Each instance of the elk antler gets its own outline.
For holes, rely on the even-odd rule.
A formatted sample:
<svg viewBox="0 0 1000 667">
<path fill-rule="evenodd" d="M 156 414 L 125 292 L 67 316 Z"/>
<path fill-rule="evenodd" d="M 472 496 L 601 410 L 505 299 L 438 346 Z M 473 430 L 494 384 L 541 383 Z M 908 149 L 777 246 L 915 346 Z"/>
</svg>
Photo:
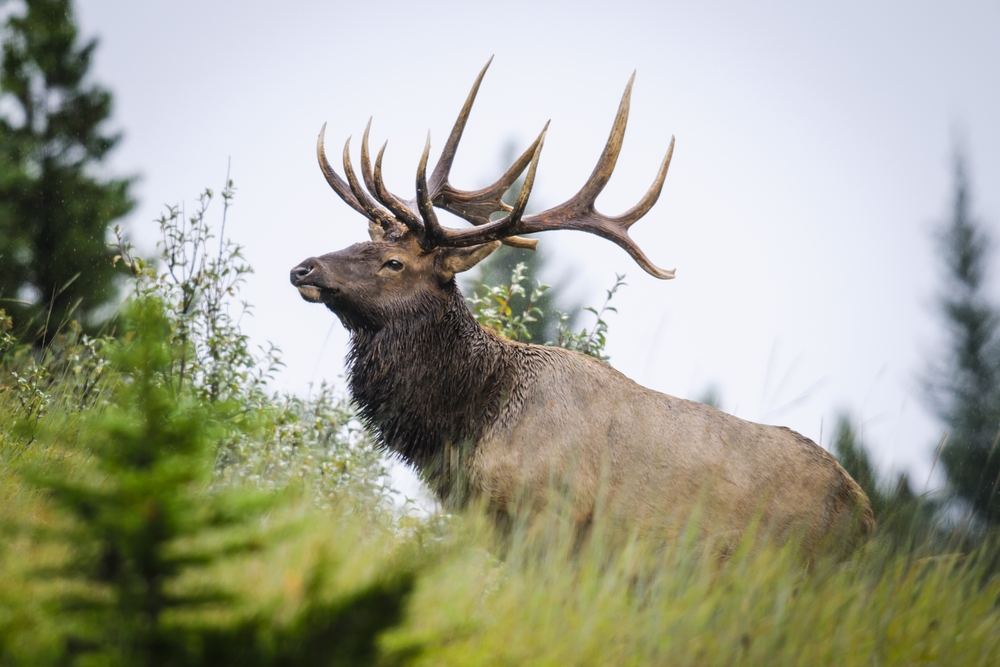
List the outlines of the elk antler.
<svg viewBox="0 0 1000 667">
<path fill-rule="evenodd" d="M 381 147 L 372 171 L 368 147 L 370 120 L 362 141 L 362 176 L 368 189 L 379 202 L 374 201 L 358 186 L 345 145 L 344 165 L 348 180 L 347 184 L 335 173 L 326 160 L 322 145 L 324 135 L 321 130 L 317 149 L 321 168 L 329 183 L 341 198 L 388 233 L 390 226 L 404 224 L 426 249 L 442 246 L 465 247 L 499 240 L 509 245 L 534 249 L 537 240 L 521 238 L 517 235 L 560 229 L 573 229 L 592 233 L 612 241 L 627 251 L 645 271 L 661 279 L 674 278 L 674 270 L 663 270 L 654 265 L 628 235 L 628 229 L 651 209 L 660 195 L 673 153 L 673 137 L 653 184 L 637 204 L 620 216 L 607 216 L 596 211 L 595 201 L 610 179 L 620 152 L 627 122 L 634 72 L 625 90 L 610 135 L 592 174 L 579 192 L 563 204 L 537 214 L 525 216 L 524 212 L 533 184 L 548 122 L 539 136 L 496 183 L 477 191 L 461 191 L 450 185 L 448 176 L 473 103 L 491 59 L 477 77 L 429 180 L 426 175 L 430 144 L 429 136 L 418 168 L 415 200 L 402 200 L 387 190 L 382 179 L 382 160 L 386 145 Z M 434 207 L 454 213 L 476 226 L 465 229 L 451 229 L 440 226 Z M 527 167 L 525 179 L 514 207 L 506 204 L 501 198 Z M 507 212 L 503 218 L 491 222 L 490 215 L 498 211 Z"/>
<path fill-rule="evenodd" d="M 458 230 L 443 228 L 426 218 L 428 234 L 432 236 L 434 244 L 448 246 L 470 246 L 500 239 L 516 234 L 523 234 L 560 229 L 573 229 L 592 233 L 612 241 L 627 251 L 644 270 L 658 278 L 667 279 L 674 277 L 674 271 L 661 269 L 653 265 L 628 235 L 628 228 L 647 213 L 658 199 L 671 161 L 674 145 L 673 137 L 653 184 L 637 205 L 616 218 L 596 212 L 595 201 L 609 180 L 620 151 L 628 117 L 630 96 L 635 74 L 633 73 L 622 98 L 610 136 L 593 172 L 581 190 L 572 198 L 560 205 L 538 214 L 523 217 L 523 210 L 531 187 L 545 132 L 539 137 L 517 204 L 505 217 L 474 228 Z M 426 147 L 417 179 L 419 204 L 427 151 Z"/>
</svg>

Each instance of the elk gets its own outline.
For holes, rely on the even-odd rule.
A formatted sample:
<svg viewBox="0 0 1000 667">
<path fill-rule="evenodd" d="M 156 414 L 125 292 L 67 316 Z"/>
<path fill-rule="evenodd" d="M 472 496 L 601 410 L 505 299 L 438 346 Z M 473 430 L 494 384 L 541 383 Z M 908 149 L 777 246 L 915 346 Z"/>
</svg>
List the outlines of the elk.
<svg viewBox="0 0 1000 667">
<path fill-rule="evenodd" d="M 351 161 L 349 138 L 343 150 L 344 181 L 331 166 L 324 151 L 325 124 L 316 143 L 319 166 L 336 195 L 368 220 L 369 241 L 304 261 L 291 270 L 290 280 L 306 301 L 323 304 L 338 317 L 351 336 L 347 360 L 349 387 L 361 417 L 382 447 L 415 467 L 446 506 L 481 498 L 498 517 L 524 507 L 535 511 L 550 501 L 554 485 L 569 497 L 572 516 L 584 529 L 599 510 L 611 512 L 618 524 L 654 531 L 697 511 L 703 534 L 738 537 L 756 517 L 780 537 L 800 535 L 806 549 L 816 549 L 824 540 L 855 545 L 874 525 L 868 497 L 832 456 L 808 439 L 787 428 L 748 422 L 702 404 L 645 389 L 603 362 L 567 349 L 510 341 L 477 324 L 456 284 L 455 275 L 472 268 L 502 245 L 533 249 L 538 241 L 522 235 L 551 230 L 574 229 L 604 237 L 624 249 L 646 272 L 660 279 L 674 278 L 674 271 L 657 268 L 631 239 L 627 230 L 657 202 L 673 155 L 673 137 L 652 186 L 635 206 L 617 218 L 597 212 L 594 203 L 611 176 L 624 138 L 634 74 L 625 89 L 609 138 L 589 179 L 575 196 L 555 207 L 532 215 L 525 214 L 548 125 L 498 181 L 478 191 L 459 190 L 449 183 L 449 171 L 488 63 L 474 83 L 433 172 L 427 177 L 430 136 L 418 165 L 415 199 L 404 200 L 387 190 L 382 174 L 384 144 L 372 165 L 368 145 L 370 119 L 361 142 L 361 187 Z M 473 224 L 461 230 L 440 225 L 435 209 L 448 211 Z M 523 185 L 513 207 L 500 198 L 524 172 Z"/>
</svg>

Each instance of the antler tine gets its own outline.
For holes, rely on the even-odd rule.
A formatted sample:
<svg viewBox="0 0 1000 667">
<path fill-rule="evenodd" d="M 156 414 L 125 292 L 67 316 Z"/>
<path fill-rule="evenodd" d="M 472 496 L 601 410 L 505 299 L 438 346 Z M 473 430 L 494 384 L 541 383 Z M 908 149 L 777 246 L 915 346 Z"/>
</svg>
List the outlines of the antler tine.
<svg viewBox="0 0 1000 667">
<path fill-rule="evenodd" d="M 562 206 L 573 204 L 581 209 L 592 208 L 597 197 L 601 193 L 608 182 L 616 165 L 617 159 L 621 149 L 630 109 L 630 96 L 636 73 L 635 70 L 629 80 L 621 100 L 611 132 L 592 174 L 578 193 Z"/>
<path fill-rule="evenodd" d="M 481 83 L 492 61 L 492 55 L 477 77 L 446 142 L 441 156 L 430 177 L 428 189 L 434 205 L 461 217 L 474 225 L 483 225 L 489 223 L 491 214 L 497 211 L 510 211 L 511 207 L 502 200 L 503 195 L 517 180 L 529 163 L 536 147 L 532 145 L 522 154 L 497 182 L 483 189 L 472 191 L 457 190 L 449 182 L 449 175 L 458 147 Z M 533 249 L 538 245 L 536 240 L 511 237 L 503 240 L 505 244 L 515 247 Z"/>
<path fill-rule="evenodd" d="M 547 121 L 537 140 L 533 144 L 535 148 L 528 170 L 514 206 L 505 217 L 490 224 L 488 229 L 480 227 L 484 233 L 490 231 L 488 235 L 503 238 L 514 231 L 521 220 L 533 187 L 539 159 L 544 142 L 544 138 L 551 121 Z"/>
<path fill-rule="evenodd" d="M 373 118 L 374 117 L 370 117 L 363 133 L 361 151 L 361 169 L 363 180 L 370 193 L 375 194 L 375 185 L 370 160 L 368 145 L 368 139 Z"/>
<path fill-rule="evenodd" d="M 416 197 L 419 210 L 424 222 L 424 234 L 420 241 L 421 246 L 427 249 L 439 246 L 443 231 L 437 219 L 432 199 L 429 192 L 426 171 L 430 148 L 430 132 L 428 132 L 423 153 L 418 166 L 416 181 Z"/>
<path fill-rule="evenodd" d="M 521 219 L 524 212 L 533 187 L 538 164 L 541 152 L 544 145 L 544 139 L 551 121 L 547 121 L 544 126 L 539 136 L 534 143 L 535 148 L 531 158 L 529 167 L 516 201 L 507 217 L 512 221 L 508 223 L 512 229 Z"/>
<path fill-rule="evenodd" d="M 486 72 L 493 60 L 492 55 L 477 77 L 446 142 L 440 158 L 431 176 L 429 183 L 429 189 L 433 201 L 442 189 L 448 187 L 448 176 L 462 135 L 478 91 Z"/>
<path fill-rule="evenodd" d="M 387 232 L 396 227 L 397 223 L 388 212 L 383 209 L 361 188 L 353 168 L 350 157 L 350 136 L 345 143 L 343 154 L 343 164 L 345 173 L 350 189 L 364 210 L 364 214 L 373 222 L 377 223 L 383 230 Z"/>
<path fill-rule="evenodd" d="M 643 197 L 635 206 L 613 220 L 621 225 L 626 230 L 648 212 L 656 202 L 662 190 L 671 161 L 676 137 L 672 136 L 667 152 L 652 185 Z"/>
<path fill-rule="evenodd" d="M 415 234 L 422 236 L 424 232 L 424 227 L 419 217 L 411 210 L 407 204 L 388 191 L 383 181 L 381 165 L 387 142 L 383 144 L 376 159 L 375 171 L 373 175 L 369 154 L 368 140 L 371 123 L 371 118 L 363 134 L 361 156 L 361 168 L 364 181 L 370 192 Z"/>
<path fill-rule="evenodd" d="M 413 213 L 409 204 L 395 197 L 385 186 L 382 175 L 382 161 L 387 144 L 387 140 L 381 148 L 376 159 L 374 175 L 376 190 L 376 196 L 400 219 L 406 224 L 409 229 L 419 237 L 424 234 L 424 226 L 419 216 Z"/>
<path fill-rule="evenodd" d="M 324 147 L 326 123 L 324 123 L 318 136 L 317 143 L 317 158 L 322 172 L 328 183 L 341 199 L 358 212 L 368 217 L 365 209 L 354 195 L 348 185 L 335 171 L 330 164 L 326 156 Z"/>
</svg>

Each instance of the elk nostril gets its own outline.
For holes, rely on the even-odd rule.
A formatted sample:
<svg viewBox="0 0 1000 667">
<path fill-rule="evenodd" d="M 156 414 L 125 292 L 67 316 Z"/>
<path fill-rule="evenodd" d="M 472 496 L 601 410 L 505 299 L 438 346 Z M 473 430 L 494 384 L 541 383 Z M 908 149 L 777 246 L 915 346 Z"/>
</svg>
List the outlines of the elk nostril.
<svg viewBox="0 0 1000 667">
<path fill-rule="evenodd" d="M 292 269 L 290 275 L 291 282 L 294 284 L 306 278 L 310 274 L 312 273 L 314 267 L 309 263 L 305 263 Z"/>
</svg>

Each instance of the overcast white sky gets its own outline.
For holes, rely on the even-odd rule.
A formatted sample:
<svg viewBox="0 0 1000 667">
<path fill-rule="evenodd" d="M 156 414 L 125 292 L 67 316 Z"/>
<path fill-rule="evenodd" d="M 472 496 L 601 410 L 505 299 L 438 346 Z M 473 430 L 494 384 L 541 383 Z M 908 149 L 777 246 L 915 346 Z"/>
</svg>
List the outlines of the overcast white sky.
<svg viewBox="0 0 1000 667">
<path fill-rule="evenodd" d="M 111 164 L 118 173 L 138 173 L 140 205 L 129 220 L 132 236 L 151 251 L 156 219 L 165 204 L 190 201 L 205 187 L 221 188 L 229 160 L 239 193 L 228 227 L 257 271 L 244 291 L 257 313 L 245 326 L 255 341 L 279 344 L 287 365 L 275 387 L 305 393 L 311 380 L 339 381 L 347 335 L 335 320 L 325 309 L 303 302 L 287 282 L 288 270 L 303 259 L 367 238 L 365 222 L 330 191 L 315 164 L 314 140 L 323 121 L 333 156 L 350 133 L 358 139 L 372 113 L 374 145 L 390 138 L 385 175 L 392 189 L 411 197 L 413 176 L 428 127 L 438 151 L 476 74 L 495 53 L 459 153 L 451 181 L 459 187 L 481 186 L 497 177 L 502 146 L 511 137 L 524 146 L 552 119 L 532 201 L 537 208 L 557 204 L 578 190 L 596 162 L 629 74 L 638 69 L 625 148 L 598 208 L 614 215 L 632 206 L 647 188 L 673 134 L 678 146 L 660 202 L 632 231 L 654 263 L 677 270 L 677 279 L 663 283 L 643 273 L 624 252 L 603 240 L 572 232 L 541 235 L 557 266 L 575 267 L 579 293 L 597 303 L 618 272 L 629 274 L 609 329 L 612 363 L 637 382 L 677 396 L 697 398 L 712 384 L 721 390 L 725 409 L 747 419 L 791 426 L 829 448 L 834 415 L 843 407 L 858 416 L 883 470 L 909 469 L 922 489 L 941 430 L 921 405 L 918 374 L 940 334 L 931 303 L 940 271 L 929 233 L 946 214 L 951 193 L 950 154 L 956 131 L 967 147 L 976 213 L 996 231 L 1000 221 L 1000 2 L 564 2 L 277 2 L 177 0 L 167 3 L 81 0 L 77 11 L 85 34 L 101 37 L 93 74 L 115 92 L 115 123 L 126 135 Z"/>
</svg>

